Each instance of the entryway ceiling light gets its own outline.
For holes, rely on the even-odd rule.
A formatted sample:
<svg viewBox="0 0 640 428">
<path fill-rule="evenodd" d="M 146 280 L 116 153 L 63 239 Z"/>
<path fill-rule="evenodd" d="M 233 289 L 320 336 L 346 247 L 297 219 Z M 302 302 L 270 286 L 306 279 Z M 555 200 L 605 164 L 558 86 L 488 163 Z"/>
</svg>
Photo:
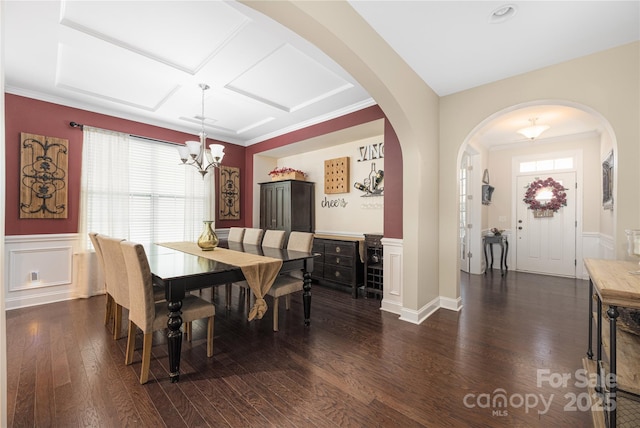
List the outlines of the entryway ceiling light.
<svg viewBox="0 0 640 428">
<path fill-rule="evenodd" d="M 551 127 L 548 125 L 536 125 L 537 118 L 529 119 L 531 126 L 519 130 L 516 132 L 522 135 L 531 140 L 535 140 L 537 138 L 545 131 Z"/>
</svg>

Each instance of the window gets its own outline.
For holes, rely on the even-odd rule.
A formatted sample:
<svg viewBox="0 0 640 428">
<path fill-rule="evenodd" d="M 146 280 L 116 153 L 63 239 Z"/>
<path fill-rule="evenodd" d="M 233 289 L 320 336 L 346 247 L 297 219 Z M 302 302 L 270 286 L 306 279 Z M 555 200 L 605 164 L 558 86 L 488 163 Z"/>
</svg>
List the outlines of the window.
<svg viewBox="0 0 640 428">
<path fill-rule="evenodd" d="M 459 173 L 459 187 L 460 191 L 459 196 L 459 228 L 460 254 L 461 261 L 466 261 L 468 250 L 467 245 L 468 241 L 467 236 L 467 226 L 469 222 L 468 200 L 469 196 L 469 174 L 471 163 L 470 156 L 466 153 L 464 153 L 461 162 Z"/>
<path fill-rule="evenodd" d="M 86 240 L 86 247 L 90 248 L 87 232 L 93 231 L 145 244 L 154 242 L 196 240 L 202 229 L 205 201 L 205 182 L 200 174 L 191 168 L 180 165 L 176 146 L 85 126 L 83 157 L 81 213 L 80 229 Z M 209 173 L 206 178 L 211 179 Z"/>
<path fill-rule="evenodd" d="M 521 173 L 547 171 L 562 170 L 571 169 L 574 167 L 573 162 L 573 158 L 570 157 L 568 158 L 548 159 L 535 161 L 521 162 L 519 168 Z"/>
<path fill-rule="evenodd" d="M 151 242 L 196 240 L 202 229 L 202 220 L 204 220 L 204 179 L 195 169 L 180 164 L 176 146 L 133 138 L 130 143 L 129 158 L 137 161 L 131 162 L 129 171 L 130 185 L 129 193 L 130 225 L 130 240 L 144 243 Z"/>
</svg>

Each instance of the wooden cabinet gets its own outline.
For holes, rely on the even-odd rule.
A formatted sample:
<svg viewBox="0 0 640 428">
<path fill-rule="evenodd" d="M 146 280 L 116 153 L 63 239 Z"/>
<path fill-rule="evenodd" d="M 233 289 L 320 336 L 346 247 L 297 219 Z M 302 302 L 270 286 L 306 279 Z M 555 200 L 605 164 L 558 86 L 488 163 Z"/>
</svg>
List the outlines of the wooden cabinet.
<svg viewBox="0 0 640 428">
<path fill-rule="evenodd" d="M 381 241 L 383 236 L 378 234 L 365 234 L 365 247 L 364 258 L 365 282 L 364 286 L 365 296 L 372 295 L 377 298 L 382 299 L 383 291 L 383 247 Z"/>
<path fill-rule="evenodd" d="M 314 232 L 315 228 L 314 193 L 314 182 L 294 180 L 283 180 L 264 183 L 260 183 L 260 228 L 265 229 L 284 230 L 288 233 L 292 231 Z"/>
<path fill-rule="evenodd" d="M 363 282 L 363 264 L 361 260 L 359 247 L 361 240 L 337 239 L 322 238 L 314 237 L 313 252 L 321 255 L 314 259 L 314 270 L 312 274 L 312 278 L 322 282 L 326 281 L 336 285 L 348 287 L 354 298 L 356 298 L 358 293 L 358 288 Z"/>
</svg>

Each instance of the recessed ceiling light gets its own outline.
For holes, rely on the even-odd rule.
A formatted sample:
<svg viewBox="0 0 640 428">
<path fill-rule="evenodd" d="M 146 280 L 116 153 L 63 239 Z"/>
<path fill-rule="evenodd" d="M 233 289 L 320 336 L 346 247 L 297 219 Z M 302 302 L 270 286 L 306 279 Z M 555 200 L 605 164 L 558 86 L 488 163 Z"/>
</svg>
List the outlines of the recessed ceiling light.
<svg viewBox="0 0 640 428">
<path fill-rule="evenodd" d="M 489 23 L 500 23 L 505 21 L 511 18 L 515 15 L 517 10 L 515 5 L 507 4 L 509 5 L 504 5 L 494 9 L 489 18 Z"/>
</svg>

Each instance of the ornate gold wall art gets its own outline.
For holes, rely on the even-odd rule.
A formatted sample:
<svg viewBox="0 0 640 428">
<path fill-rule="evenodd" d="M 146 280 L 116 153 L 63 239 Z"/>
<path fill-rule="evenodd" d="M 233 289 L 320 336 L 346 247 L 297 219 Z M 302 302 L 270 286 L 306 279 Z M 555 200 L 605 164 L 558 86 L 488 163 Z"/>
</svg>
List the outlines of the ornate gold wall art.
<svg viewBox="0 0 640 428">
<path fill-rule="evenodd" d="M 236 167 L 224 166 L 220 166 L 219 216 L 219 220 L 240 220 L 240 169 Z"/>
<path fill-rule="evenodd" d="M 68 140 L 26 133 L 21 133 L 20 218 L 31 219 L 65 219 L 68 215 L 67 205 L 68 201 L 67 193 L 68 177 Z"/>
</svg>

